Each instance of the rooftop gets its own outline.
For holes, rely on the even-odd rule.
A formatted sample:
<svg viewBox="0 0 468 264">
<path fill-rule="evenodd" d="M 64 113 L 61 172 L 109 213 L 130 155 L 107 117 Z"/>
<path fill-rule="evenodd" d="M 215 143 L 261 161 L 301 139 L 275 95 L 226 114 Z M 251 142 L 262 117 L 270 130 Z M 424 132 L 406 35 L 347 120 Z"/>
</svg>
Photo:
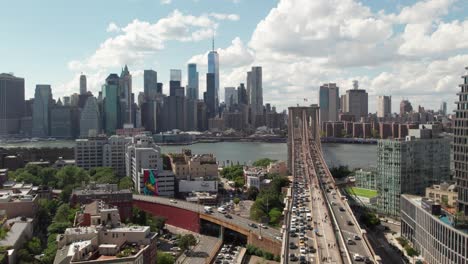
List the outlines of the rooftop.
<svg viewBox="0 0 468 264">
<path fill-rule="evenodd" d="M 466 236 L 468 233 L 468 229 L 464 229 L 455 227 L 454 222 L 454 215 L 447 211 L 443 209 L 441 215 L 431 215 L 433 218 L 441 222 L 449 228 L 454 229 Z M 423 198 L 427 199 L 427 198 L 415 195 L 404 194 L 403 196 L 405 197 L 411 202 L 418 207 L 424 210 L 422 203 Z"/>
</svg>

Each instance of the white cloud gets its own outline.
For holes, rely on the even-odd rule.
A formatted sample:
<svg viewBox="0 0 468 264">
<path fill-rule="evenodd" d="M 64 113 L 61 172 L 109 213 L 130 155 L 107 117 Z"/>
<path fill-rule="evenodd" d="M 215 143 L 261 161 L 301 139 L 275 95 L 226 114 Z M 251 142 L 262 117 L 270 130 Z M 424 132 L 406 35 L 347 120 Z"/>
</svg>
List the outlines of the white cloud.
<svg viewBox="0 0 468 264">
<path fill-rule="evenodd" d="M 210 13 L 210 17 L 211 16 L 219 20 L 225 20 L 238 21 L 240 18 L 240 16 L 236 14 L 232 14 L 216 13 Z"/>
<path fill-rule="evenodd" d="M 207 15 L 196 16 L 184 14 L 176 9 L 166 17 L 159 20 L 155 23 L 152 23 L 135 19 L 126 26 L 121 28 L 121 32 L 116 36 L 106 39 L 92 55 L 83 60 L 76 60 L 69 62 L 69 68 L 76 71 L 83 70 L 93 70 L 114 67 L 126 64 L 135 64 L 140 63 L 145 57 L 163 49 L 166 41 L 175 40 L 185 42 L 194 41 L 198 41 L 209 38 L 214 34 L 214 30 L 218 27 L 218 23 L 214 21 Z M 114 28 L 110 23 L 109 28 Z"/>
<path fill-rule="evenodd" d="M 434 31 L 431 30 L 434 28 L 426 24 L 410 24 L 406 26 L 402 37 L 404 41 L 399 48 L 399 53 L 410 56 L 433 55 L 438 55 L 439 53 L 456 50 L 464 49 L 468 48 L 468 21 L 456 21 L 458 20 L 447 23 L 441 22 L 436 27 Z"/>
<path fill-rule="evenodd" d="M 173 3 L 172 2 L 172 0 L 160 0 L 161 4 L 166 5 Z"/>
<path fill-rule="evenodd" d="M 111 22 L 108 26 L 106 30 L 108 32 L 119 32 L 121 31 L 120 27 L 119 27 L 113 22 Z"/>
<path fill-rule="evenodd" d="M 387 17 L 397 23 L 405 24 L 410 23 L 424 23 L 431 22 L 435 19 L 447 14 L 449 10 L 453 3 L 458 0 L 422 0 L 424 1 L 419 1 L 414 4 L 415 5 L 403 7 L 399 14 L 391 14 Z"/>
<path fill-rule="evenodd" d="M 246 47 L 240 38 L 237 37 L 232 40 L 231 45 L 224 49 L 218 47 L 217 51 L 219 55 L 220 61 L 220 68 L 227 69 L 241 66 L 250 65 L 254 60 L 254 55 L 253 51 Z M 207 65 L 207 61 L 208 51 L 203 54 L 196 55 L 189 59 L 189 63 L 197 63 L 198 65 L 205 66 Z"/>
</svg>

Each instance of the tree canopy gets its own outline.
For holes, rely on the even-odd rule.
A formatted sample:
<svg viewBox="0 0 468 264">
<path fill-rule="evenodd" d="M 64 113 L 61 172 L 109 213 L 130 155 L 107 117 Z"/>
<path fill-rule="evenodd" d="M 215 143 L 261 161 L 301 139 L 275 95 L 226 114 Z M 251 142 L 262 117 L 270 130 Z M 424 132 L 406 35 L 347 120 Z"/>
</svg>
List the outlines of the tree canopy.
<svg viewBox="0 0 468 264">
<path fill-rule="evenodd" d="M 276 161 L 277 160 L 273 160 L 268 158 L 264 158 L 260 159 L 256 161 L 252 164 L 253 166 L 262 167 L 266 167 L 271 163 Z"/>
</svg>

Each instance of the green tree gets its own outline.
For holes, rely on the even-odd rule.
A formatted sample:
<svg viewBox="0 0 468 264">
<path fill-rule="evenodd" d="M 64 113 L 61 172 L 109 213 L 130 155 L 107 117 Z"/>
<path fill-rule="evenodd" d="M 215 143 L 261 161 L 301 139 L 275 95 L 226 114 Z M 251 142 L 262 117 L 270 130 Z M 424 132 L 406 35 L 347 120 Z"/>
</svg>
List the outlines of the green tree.
<svg viewBox="0 0 468 264">
<path fill-rule="evenodd" d="M 69 205 L 67 204 L 63 204 L 59 206 L 55 215 L 53 219 L 54 222 L 69 222 L 69 217 L 71 210 Z"/>
<path fill-rule="evenodd" d="M 34 237 L 29 241 L 27 242 L 26 247 L 26 248 L 30 254 L 35 255 L 37 255 L 41 253 L 42 251 L 41 242 L 38 237 Z"/>
<path fill-rule="evenodd" d="M 237 178 L 243 177 L 244 173 L 243 172 L 243 167 L 240 165 L 233 165 L 235 166 L 224 167 L 222 171 L 221 172 L 221 176 L 229 180 L 234 180 Z"/>
<path fill-rule="evenodd" d="M 22 171 L 18 173 L 17 172 L 15 180 L 18 182 L 23 182 L 35 185 L 40 185 L 42 182 L 40 178 L 36 175 L 34 175 L 27 171 Z"/>
<path fill-rule="evenodd" d="M 247 199 L 251 200 L 255 200 L 257 197 L 259 193 L 258 187 L 257 189 L 255 186 L 252 186 L 247 189 Z"/>
<path fill-rule="evenodd" d="M 159 216 L 156 216 L 152 218 L 152 220 L 156 229 L 157 229 L 157 231 L 164 229 L 166 222 L 167 219 L 163 217 Z"/>
<path fill-rule="evenodd" d="M 40 184 L 48 186 L 55 187 L 57 183 L 56 175 L 57 171 L 55 168 L 51 167 L 47 167 L 42 169 L 39 171 L 39 177 L 43 183 Z"/>
<path fill-rule="evenodd" d="M 145 226 L 143 225 L 148 225 L 148 217 L 146 212 L 136 207 L 133 207 L 132 216 L 132 220 L 130 221 L 134 224 L 139 225 Z"/>
<path fill-rule="evenodd" d="M 236 197 L 233 199 L 234 204 L 237 204 L 235 205 L 239 204 L 240 200 L 240 198 Z"/>
<path fill-rule="evenodd" d="M 252 164 L 253 166 L 262 167 L 266 167 L 271 163 L 276 161 L 277 160 L 273 160 L 268 158 L 262 158 L 264 159 L 260 159 L 256 161 Z"/>
<path fill-rule="evenodd" d="M 134 185 L 133 184 L 132 178 L 127 176 L 120 179 L 119 184 L 119 189 L 133 189 Z"/>
<path fill-rule="evenodd" d="M 191 246 L 195 246 L 197 242 L 196 239 L 193 234 L 188 234 L 181 236 L 179 240 L 178 241 L 178 246 L 184 251 L 188 250 Z"/>
<path fill-rule="evenodd" d="M 110 183 L 115 184 L 113 183 L 118 183 L 118 179 L 115 173 L 113 168 L 107 167 L 98 167 L 90 170 L 89 172 L 91 179 L 97 183 Z"/>
<path fill-rule="evenodd" d="M 34 258 L 33 257 L 28 251 L 27 249 L 23 248 L 21 249 L 19 249 L 17 253 L 17 257 L 19 261 L 18 261 L 20 264 L 33 263 Z"/>
<path fill-rule="evenodd" d="M 269 215 L 270 223 L 274 225 L 277 225 L 281 219 L 282 213 L 278 208 L 274 208 L 270 210 Z"/>
<path fill-rule="evenodd" d="M 62 189 L 67 186 L 78 186 L 82 184 L 83 182 L 85 183 L 89 182 L 90 178 L 89 174 L 84 170 L 78 167 L 74 166 L 66 166 L 62 168 L 56 173 L 57 183 L 57 188 Z"/>
<path fill-rule="evenodd" d="M 46 264 L 52 264 L 54 261 L 57 250 L 57 244 L 56 240 L 57 234 L 53 233 L 48 238 L 47 242 L 47 246 L 45 250 L 43 252 L 44 256 L 41 259 L 41 263 Z"/>
<path fill-rule="evenodd" d="M 171 255 L 168 253 L 160 251 L 158 251 L 157 255 L 157 259 L 156 263 L 159 264 L 174 264 L 175 262 L 175 258 Z"/>
</svg>

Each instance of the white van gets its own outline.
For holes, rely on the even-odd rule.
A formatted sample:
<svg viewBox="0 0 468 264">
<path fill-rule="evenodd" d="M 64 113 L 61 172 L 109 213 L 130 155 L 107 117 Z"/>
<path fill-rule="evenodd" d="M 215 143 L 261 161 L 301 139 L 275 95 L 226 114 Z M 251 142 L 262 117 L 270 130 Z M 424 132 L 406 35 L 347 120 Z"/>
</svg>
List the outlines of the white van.
<svg viewBox="0 0 468 264">
<path fill-rule="evenodd" d="M 217 210 L 219 213 L 224 214 L 226 213 L 226 211 L 224 207 L 219 207 Z"/>
</svg>

